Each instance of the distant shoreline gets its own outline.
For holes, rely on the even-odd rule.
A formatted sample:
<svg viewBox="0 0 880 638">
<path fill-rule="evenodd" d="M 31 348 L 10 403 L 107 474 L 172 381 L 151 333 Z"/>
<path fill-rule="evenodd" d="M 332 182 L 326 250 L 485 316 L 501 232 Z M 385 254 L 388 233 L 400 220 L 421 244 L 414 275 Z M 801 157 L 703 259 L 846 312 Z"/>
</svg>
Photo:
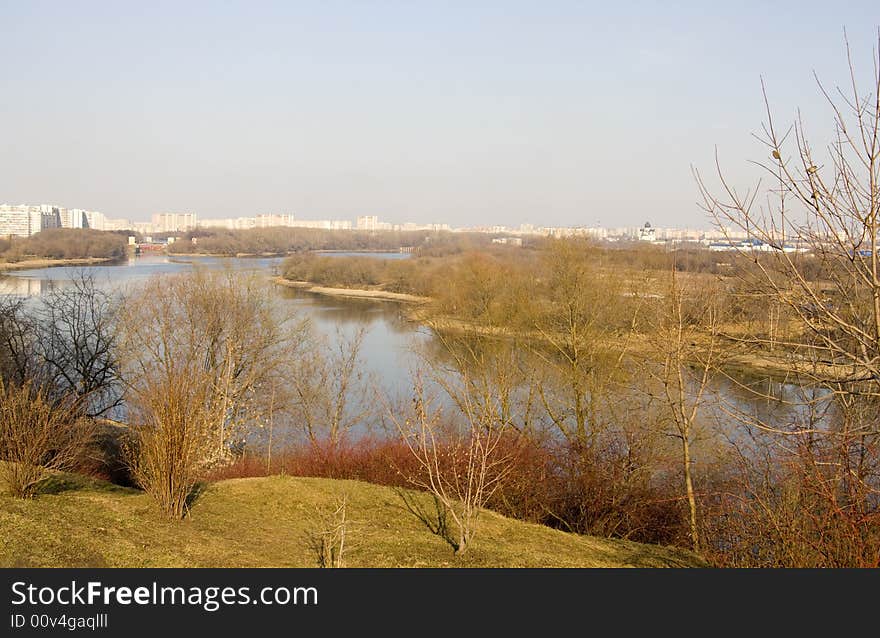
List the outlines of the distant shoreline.
<svg viewBox="0 0 880 638">
<path fill-rule="evenodd" d="M 105 258 L 56 259 L 33 259 L 14 262 L 0 262 L 0 272 L 54 267 L 73 266 L 91 266 L 118 261 L 121 258 L 113 257 Z"/>
<path fill-rule="evenodd" d="M 166 252 L 169 257 L 202 257 L 225 258 L 256 258 L 279 257 L 288 257 L 293 255 L 312 254 L 316 255 L 329 254 L 348 254 L 355 256 L 362 254 L 380 254 L 411 255 L 394 249 L 320 249 L 300 251 L 295 250 L 283 252 L 265 252 L 261 253 L 245 252 L 233 254 L 228 253 L 176 252 L 173 249 Z"/>
<path fill-rule="evenodd" d="M 353 249 L 316 249 L 308 251 L 315 254 L 330 253 L 340 253 L 349 254 L 355 256 L 362 253 L 385 254 L 412 254 L 393 249 L 365 249 L 355 248 Z"/>
<path fill-rule="evenodd" d="M 275 283 L 283 286 L 302 290 L 306 292 L 331 296 L 361 298 L 419 304 L 429 302 L 430 298 L 402 293 L 397 293 L 379 290 L 324 287 L 305 281 L 292 281 L 279 276 L 272 279 Z"/>
<path fill-rule="evenodd" d="M 243 258 L 256 258 L 279 257 L 286 257 L 291 253 L 238 253 L 234 254 L 224 253 L 181 253 L 170 251 L 166 251 L 168 258 L 178 258 L 195 257 L 202 258 L 206 257 L 213 258 L 228 258 L 232 259 Z"/>
</svg>

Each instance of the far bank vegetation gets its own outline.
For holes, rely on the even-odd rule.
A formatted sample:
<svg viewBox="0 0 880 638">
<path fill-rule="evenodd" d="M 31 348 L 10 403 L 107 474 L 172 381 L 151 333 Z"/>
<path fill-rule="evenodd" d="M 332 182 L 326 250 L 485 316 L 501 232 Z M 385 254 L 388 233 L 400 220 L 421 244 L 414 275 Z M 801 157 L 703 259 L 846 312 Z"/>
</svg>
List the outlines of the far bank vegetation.
<svg viewBox="0 0 880 638">
<path fill-rule="evenodd" d="M 59 229 L 44 230 L 30 237 L 0 239 L 0 261 L 17 262 L 32 259 L 60 260 L 97 258 L 116 259 L 125 257 L 127 249 L 127 233 L 107 232 L 88 229 Z"/>
</svg>

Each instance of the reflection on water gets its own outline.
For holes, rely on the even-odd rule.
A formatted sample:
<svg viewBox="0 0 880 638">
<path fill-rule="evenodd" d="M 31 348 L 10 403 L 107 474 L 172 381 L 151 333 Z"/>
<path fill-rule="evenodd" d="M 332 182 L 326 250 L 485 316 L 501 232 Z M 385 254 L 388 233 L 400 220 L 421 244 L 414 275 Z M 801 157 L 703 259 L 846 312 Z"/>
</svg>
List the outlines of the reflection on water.
<svg viewBox="0 0 880 638">
<path fill-rule="evenodd" d="M 44 294 L 50 289 L 49 283 L 45 280 L 41 279 L 34 279 L 19 277 L 4 276 L 0 278 L 0 295 L 9 295 L 26 297 L 37 296 Z"/>
<path fill-rule="evenodd" d="M 258 270 L 269 273 L 273 273 L 283 258 L 255 258 L 171 257 L 156 255 L 131 257 L 112 264 L 89 266 L 70 266 L 42 268 L 14 271 L 0 277 L 0 294 L 42 294 L 55 285 L 62 285 L 75 279 L 86 273 L 102 286 L 117 287 L 133 282 L 145 280 L 155 275 L 185 272 L 195 267 L 214 268 L 231 268 L 235 270 Z M 38 289 L 36 282 L 43 286 Z"/>
<path fill-rule="evenodd" d="M 394 260 L 399 259 L 405 259 L 411 257 L 412 253 L 390 252 L 363 252 L 341 251 L 313 251 L 322 256 L 345 257 L 367 257 L 381 259 L 390 259 Z"/>
<path fill-rule="evenodd" d="M 412 351 L 415 344 L 430 338 L 426 332 L 406 319 L 403 309 L 399 303 L 361 299 L 324 296 L 283 287 L 278 287 L 278 295 L 293 305 L 295 309 L 310 319 L 313 326 L 319 333 L 333 340 L 338 334 L 351 338 L 361 327 L 366 331 L 361 347 L 361 356 L 369 376 L 379 384 L 377 390 L 396 397 L 410 387 L 410 370 L 416 365 L 416 357 Z"/>
</svg>

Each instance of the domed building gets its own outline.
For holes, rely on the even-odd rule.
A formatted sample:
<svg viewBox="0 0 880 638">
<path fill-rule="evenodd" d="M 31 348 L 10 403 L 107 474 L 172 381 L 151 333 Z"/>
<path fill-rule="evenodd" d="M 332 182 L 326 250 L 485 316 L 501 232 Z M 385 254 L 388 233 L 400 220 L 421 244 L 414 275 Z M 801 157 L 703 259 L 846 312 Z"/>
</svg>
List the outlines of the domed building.
<svg viewBox="0 0 880 638">
<path fill-rule="evenodd" d="M 639 229 L 638 238 L 641 241 L 649 241 L 653 242 L 656 238 L 655 233 L 655 229 L 651 226 L 650 222 L 646 222 L 644 226 Z"/>
</svg>

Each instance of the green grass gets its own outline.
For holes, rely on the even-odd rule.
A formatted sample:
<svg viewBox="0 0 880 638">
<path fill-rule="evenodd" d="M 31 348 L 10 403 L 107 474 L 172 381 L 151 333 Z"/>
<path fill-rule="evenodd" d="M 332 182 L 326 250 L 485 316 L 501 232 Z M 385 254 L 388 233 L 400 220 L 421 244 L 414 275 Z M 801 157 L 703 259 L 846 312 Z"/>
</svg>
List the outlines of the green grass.
<svg viewBox="0 0 880 638">
<path fill-rule="evenodd" d="M 579 536 L 509 519 L 488 511 L 481 513 L 475 540 L 463 556 L 454 556 L 450 545 L 413 515 L 395 489 L 356 481 L 279 476 L 221 481 L 208 486 L 182 522 L 164 519 L 148 495 L 138 491 L 72 475 L 54 476 L 34 500 L 19 500 L 0 494 L 0 567 L 316 567 L 316 559 L 305 538 L 319 521 L 318 510 L 331 507 L 344 493 L 348 500 L 349 538 L 352 548 L 346 556 L 347 567 L 680 567 L 705 565 L 697 557 L 683 550 L 622 541 Z M 426 507 L 432 502 L 427 494 L 408 492 L 409 496 Z"/>
</svg>

